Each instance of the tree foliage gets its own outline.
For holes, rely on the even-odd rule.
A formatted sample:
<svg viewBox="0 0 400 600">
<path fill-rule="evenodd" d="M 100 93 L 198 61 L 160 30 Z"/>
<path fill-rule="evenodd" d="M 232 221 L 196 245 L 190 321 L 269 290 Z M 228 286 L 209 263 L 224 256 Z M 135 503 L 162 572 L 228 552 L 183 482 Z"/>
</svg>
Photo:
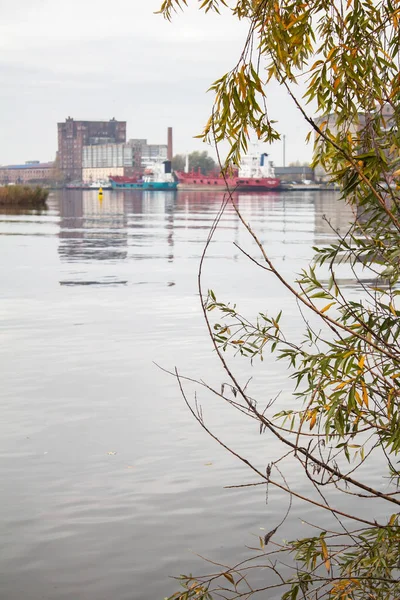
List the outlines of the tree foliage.
<svg viewBox="0 0 400 600">
<path fill-rule="evenodd" d="M 400 286 L 400 202 L 397 183 L 400 172 L 400 117 L 399 30 L 400 4 L 398 0 L 202 0 L 201 9 L 248 20 L 250 30 L 234 67 L 210 86 L 215 95 L 214 109 L 203 133 L 205 141 L 230 141 L 229 161 L 238 165 L 252 133 L 265 143 L 279 139 L 278 125 L 268 115 L 269 81 L 278 80 L 310 127 L 308 138 L 315 136 L 314 165 L 321 165 L 342 188 L 342 201 L 353 206 L 354 218 L 347 233 L 329 246 L 315 248 L 315 260 L 290 284 L 276 268 L 268 250 L 238 210 L 233 197 L 228 198 L 255 245 L 255 255 L 250 258 L 263 270 L 273 274 L 297 300 L 304 323 L 304 341 L 294 342 L 284 314 L 272 315 L 261 311 L 255 322 L 212 290 L 205 294 L 199 278 L 204 313 L 214 347 L 230 381 L 214 393 L 258 423 L 261 431 L 288 449 L 282 462 L 268 464 L 264 472 L 227 447 L 256 473 L 260 485 L 278 488 L 334 516 L 337 526 L 310 531 L 308 536 L 283 543 L 275 542 L 278 526 L 261 540 L 256 563 L 267 571 L 265 587 L 252 587 L 249 562 L 202 577 L 182 576 L 183 590 L 173 598 L 211 598 L 217 593 L 229 598 L 250 597 L 258 591 L 281 590 L 282 599 L 393 600 L 400 598 L 400 533 L 398 517 L 400 502 L 398 455 L 400 448 Z M 285 360 L 294 381 L 293 404 L 275 415 L 271 405 L 251 399 L 228 359 L 230 351 L 252 360 Z M 286 460 L 298 461 L 317 495 L 302 495 L 281 477 Z M 355 300 L 337 277 L 337 266 L 346 260 L 358 282 L 359 300 Z M 369 480 L 366 468 L 374 456 L 382 465 L 382 477 L 390 477 L 390 485 Z M 364 519 L 352 501 L 348 513 L 338 508 L 338 490 L 369 509 Z M 160 11 L 168 18 L 186 0 L 164 0 Z M 213 436 L 201 414 L 184 396 L 196 420 Z M 278 564 L 292 561 L 292 575 L 282 575 Z M 298 98 L 298 83 L 306 81 L 305 96 Z M 183 395 L 184 380 L 177 374 Z M 375 507 L 379 499 L 379 518 Z"/>
<path fill-rule="evenodd" d="M 188 155 L 189 171 L 193 170 L 197 171 L 200 170 L 203 175 L 207 175 L 215 170 L 217 166 L 213 158 L 209 156 L 207 151 L 199 152 L 198 150 L 193 152 Z M 177 155 L 173 157 L 172 166 L 174 170 L 179 171 L 183 171 L 185 167 L 186 157 L 183 155 Z"/>
<path fill-rule="evenodd" d="M 172 167 L 174 171 L 183 171 L 185 167 L 185 155 L 179 154 L 178 154 L 173 157 L 172 162 Z"/>
</svg>

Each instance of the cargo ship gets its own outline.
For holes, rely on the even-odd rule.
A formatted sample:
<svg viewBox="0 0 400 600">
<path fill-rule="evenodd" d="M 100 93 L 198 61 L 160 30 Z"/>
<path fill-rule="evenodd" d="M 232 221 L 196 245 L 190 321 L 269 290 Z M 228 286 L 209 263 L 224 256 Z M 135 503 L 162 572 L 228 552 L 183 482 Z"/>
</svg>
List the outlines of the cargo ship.
<svg viewBox="0 0 400 600">
<path fill-rule="evenodd" d="M 112 189 L 147 190 L 154 191 L 161 190 L 165 191 L 168 190 L 172 191 L 177 189 L 178 182 L 172 174 L 171 161 L 160 161 L 149 165 L 145 170 L 143 176 L 134 177 L 114 176 L 109 177 Z"/>
<path fill-rule="evenodd" d="M 231 189 L 237 191 L 268 191 L 277 190 L 280 186 L 281 182 L 279 178 L 275 177 L 273 163 L 267 160 L 268 154 L 264 153 L 262 154 L 250 154 L 243 157 L 240 168 L 235 170 L 231 173 L 227 173 L 226 177 L 219 173 L 204 175 L 198 169 L 197 173 L 193 170 L 188 173 L 177 171 L 175 174 L 179 183 L 179 189 L 215 189 L 216 186 L 223 187 L 227 186 Z"/>
</svg>

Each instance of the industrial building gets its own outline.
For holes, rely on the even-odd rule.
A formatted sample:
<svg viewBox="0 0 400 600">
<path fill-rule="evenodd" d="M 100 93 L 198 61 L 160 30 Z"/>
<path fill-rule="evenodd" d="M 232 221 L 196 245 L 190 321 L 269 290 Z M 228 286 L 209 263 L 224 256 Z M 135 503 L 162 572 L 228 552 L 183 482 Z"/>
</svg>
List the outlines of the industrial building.
<svg viewBox="0 0 400 600">
<path fill-rule="evenodd" d="M 288 166 L 286 167 L 274 167 L 275 174 L 282 182 L 287 183 L 302 183 L 306 181 L 314 181 L 315 179 L 314 169 L 308 166 Z"/>
<path fill-rule="evenodd" d="M 17 183 L 51 183 L 55 181 L 91 183 L 106 180 L 111 176 L 123 176 L 132 177 L 142 174 L 146 167 L 159 160 L 163 161 L 172 158 L 172 128 L 168 128 L 168 144 L 149 144 L 147 139 L 131 139 L 126 142 L 126 121 L 117 121 L 114 117 L 108 121 L 100 121 L 78 120 L 68 117 L 65 122 L 57 124 L 58 128 L 58 147 L 56 163 L 50 162 L 30 161 L 21 165 L 9 165 L 0 167 L 0 184 Z"/>
<path fill-rule="evenodd" d="M 140 175 L 146 167 L 157 161 L 167 160 L 168 154 L 168 144 L 148 144 L 147 139 L 131 139 L 127 143 L 115 144 L 87 145 L 83 146 L 82 153 L 82 181 L 85 183 L 108 180 L 109 176 L 129 176 Z"/>
<path fill-rule="evenodd" d="M 168 148 L 167 144 L 148 144 L 147 139 L 132 139 L 127 143 L 134 148 L 140 149 L 141 161 L 141 166 L 145 167 L 152 163 L 156 160 L 168 160 Z"/>
<path fill-rule="evenodd" d="M 132 147 L 127 144 L 106 144 L 102 145 L 91 145 L 83 147 L 82 158 L 82 182 L 89 183 L 96 181 L 108 180 L 109 176 L 121 176 L 131 174 L 130 171 L 133 171 L 135 160 Z"/>
<path fill-rule="evenodd" d="M 118 121 L 114 118 L 108 121 L 86 121 L 78 120 L 68 117 L 64 123 L 58 123 L 58 165 L 63 177 L 65 181 L 82 181 L 83 155 L 83 150 L 84 146 L 95 146 L 113 144 L 124 144 L 126 141 L 126 121 Z"/>
<path fill-rule="evenodd" d="M 52 162 L 41 163 L 40 161 L 29 161 L 21 165 L 14 165 L 0 166 L 0 184 L 46 183 L 51 182 L 54 178 L 54 163 Z"/>
<path fill-rule="evenodd" d="M 368 125 L 379 115 L 382 128 L 386 130 L 394 126 L 394 111 L 392 106 L 388 102 L 382 106 L 378 108 L 376 112 L 366 113 L 358 113 L 357 118 L 348 123 L 340 125 L 340 131 L 350 134 L 359 145 L 360 151 L 363 147 L 365 151 L 371 148 L 371 142 L 367 140 L 370 134 Z M 329 130 L 334 136 L 337 135 L 339 129 L 337 124 L 338 118 L 338 114 L 331 113 L 326 115 L 320 116 L 315 119 L 315 123 L 319 126 L 323 126 L 324 131 Z M 318 164 L 315 169 L 315 180 L 321 183 L 331 181 L 331 174 L 326 172 L 322 166 Z M 315 143 L 318 139 L 318 133 L 315 136 Z"/>
</svg>

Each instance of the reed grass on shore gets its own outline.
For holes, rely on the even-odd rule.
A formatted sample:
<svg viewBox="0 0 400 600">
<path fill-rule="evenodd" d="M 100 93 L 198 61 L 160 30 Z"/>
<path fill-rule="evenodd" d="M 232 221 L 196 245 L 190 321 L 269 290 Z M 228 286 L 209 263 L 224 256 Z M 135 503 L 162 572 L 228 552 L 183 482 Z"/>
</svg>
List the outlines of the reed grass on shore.
<svg viewBox="0 0 400 600">
<path fill-rule="evenodd" d="M 40 186 L 34 187 L 19 185 L 11 186 L 0 187 L 0 206 L 10 206 L 44 207 L 49 194 L 49 190 L 39 187 Z"/>
</svg>

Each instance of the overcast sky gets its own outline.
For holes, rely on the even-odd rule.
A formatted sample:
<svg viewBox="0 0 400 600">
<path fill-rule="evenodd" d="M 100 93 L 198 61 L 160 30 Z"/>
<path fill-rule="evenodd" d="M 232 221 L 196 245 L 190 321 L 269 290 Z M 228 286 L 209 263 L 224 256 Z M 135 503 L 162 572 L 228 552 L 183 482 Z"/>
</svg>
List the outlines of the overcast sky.
<svg viewBox="0 0 400 600">
<path fill-rule="evenodd" d="M 189 0 L 192 8 L 175 16 L 171 24 L 155 13 L 162 0 L 34 0 L 1 0 L 0 47 L 0 164 L 22 163 L 28 160 L 53 161 L 57 147 L 57 122 L 71 116 L 76 119 L 110 119 L 126 120 L 128 137 L 147 138 L 150 143 L 166 143 L 167 126 L 174 127 L 174 153 L 208 149 L 201 141 L 192 138 L 200 132 L 208 117 L 212 102 L 212 95 L 206 91 L 210 84 L 234 64 L 242 48 L 246 27 L 225 13 L 223 17 L 201 13 L 196 9 L 197 0 Z M 310 160 L 312 149 L 304 141 L 308 128 L 284 91 L 274 84 L 269 95 L 270 117 L 279 120 L 280 131 L 286 135 L 286 162 Z M 268 151 L 277 166 L 282 165 L 282 141 L 262 150 Z"/>
</svg>

